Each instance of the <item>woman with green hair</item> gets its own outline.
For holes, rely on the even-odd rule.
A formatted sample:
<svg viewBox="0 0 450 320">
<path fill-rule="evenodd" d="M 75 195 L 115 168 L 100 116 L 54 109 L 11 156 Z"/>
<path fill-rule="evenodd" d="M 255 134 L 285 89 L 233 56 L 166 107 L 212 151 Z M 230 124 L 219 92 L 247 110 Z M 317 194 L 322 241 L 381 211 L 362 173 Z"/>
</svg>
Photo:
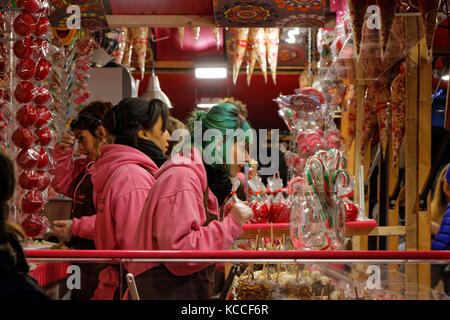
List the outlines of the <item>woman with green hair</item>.
<svg viewBox="0 0 450 320">
<path fill-rule="evenodd" d="M 190 137 L 185 138 L 183 150 L 160 168 L 155 177 L 156 181 L 151 189 L 143 209 L 133 243 L 136 250 L 227 250 L 243 232 L 242 225 L 253 216 L 252 210 L 245 204 L 237 204 L 226 217 L 220 217 L 219 208 L 231 191 L 231 183 L 230 178 L 240 171 L 244 161 L 248 159 L 247 145 L 252 142 L 251 128 L 247 122 L 240 118 L 236 107 L 228 104 L 214 106 L 209 112 L 195 110 L 188 122 Z M 158 263 L 136 263 L 127 265 L 127 270 L 136 277 L 137 288 L 141 299 L 208 299 L 212 293 L 215 265 L 208 264 Z"/>
</svg>

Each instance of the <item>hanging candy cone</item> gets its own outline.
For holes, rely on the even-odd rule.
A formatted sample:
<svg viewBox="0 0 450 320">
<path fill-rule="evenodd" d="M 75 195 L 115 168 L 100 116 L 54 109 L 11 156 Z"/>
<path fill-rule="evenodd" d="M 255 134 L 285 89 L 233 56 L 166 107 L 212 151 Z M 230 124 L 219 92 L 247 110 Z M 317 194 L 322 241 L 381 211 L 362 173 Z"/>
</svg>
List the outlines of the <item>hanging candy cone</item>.
<svg viewBox="0 0 450 320">
<path fill-rule="evenodd" d="M 144 77 L 145 69 L 145 64 L 147 48 L 148 34 L 148 28 L 146 27 L 139 27 L 141 28 L 136 28 L 133 42 L 134 44 L 134 49 L 136 53 L 138 58 L 138 62 L 141 73 L 141 81 Z"/>
<path fill-rule="evenodd" d="M 122 64 L 126 67 L 130 67 L 132 55 L 133 47 L 133 38 L 134 28 L 129 28 L 128 30 L 126 43 L 124 55 L 122 60 Z"/>
<path fill-rule="evenodd" d="M 179 41 L 181 49 L 183 49 L 183 45 L 184 39 L 185 28 L 183 27 L 179 27 L 178 29 Z"/>
<path fill-rule="evenodd" d="M 440 0 L 418 0 L 418 3 L 421 14 L 423 24 L 425 32 L 426 39 L 428 51 L 428 55 L 430 56 L 433 43 L 433 40 L 436 27 L 436 23 L 437 15 L 440 4 Z"/>
<path fill-rule="evenodd" d="M 390 111 L 388 105 L 390 100 L 390 96 L 387 87 L 387 82 L 385 78 L 376 85 L 376 107 L 375 111 L 377 116 L 378 126 L 380 133 L 380 138 L 381 146 L 383 154 L 383 158 L 385 158 L 386 152 L 388 145 L 391 124 L 391 120 Z"/>
<path fill-rule="evenodd" d="M 395 168 L 398 164 L 399 152 L 403 139 L 405 132 L 405 121 L 406 103 L 405 105 L 406 97 L 406 73 L 404 69 L 395 78 L 392 83 L 391 88 L 391 97 L 392 119 L 392 136 L 393 158 L 393 165 Z"/>
<path fill-rule="evenodd" d="M 348 0 L 349 14 L 353 29 L 353 36 L 356 55 L 359 56 L 362 36 L 362 32 L 364 24 L 365 19 L 365 15 L 368 4 L 366 0 Z"/>
<path fill-rule="evenodd" d="M 347 104 L 348 125 L 347 134 L 345 138 L 345 144 L 348 150 L 350 151 L 353 140 L 355 136 L 356 126 L 356 122 L 357 104 L 355 90 L 353 85 L 349 85 L 343 102 Z"/>
<path fill-rule="evenodd" d="M 362 158 L 364 156 L 373 134 L 373 132 L 377 119 L 375 111 L 376 105 L 376 94 L 374 85 L 369 85 L 366 90 L 365 94 L 364 103 L 363 126 L 362 128 L 363 132 L 361 143 L 361 148 L 360 152 Z"/>
<path fill-rule="evenodd" d="M 268 63 L 271 71 L 272 77 L 274 84 L 276 84 L 276 72 L 278 56 L 279 36 L 279 28 L 265 28 L 265 32 L 267 52 Z"/>
<path fill-rule="evenodd" d="M 211 29 L 216 41 L 216 47 L 218 51 L 220 48 L 220 33 L 219 28 L 211 28 Z"/>
<path fill-rule="evenodd" d="M 120 37 L 119 42 L 118 49 L 114 56 L 114 61 L 117 63 L 121 64 L 123 59 L 124 53 L 125 51 L 127 38 L 128 28 L 124 27 L 122 28 L 120 28 L 121 34 L 120 32 Z"/>
<path fill-rule="evenodd" d="M 267 57 L 266 46 L 265 33 L 264 28 L 254 28 L 256 29 L 255 40 L 255 49 L 257 53 L 257 61 L 260 67 L 264 77 L 265 81 L 266 84 L 267 82 Z"/>
<path fill-rule="evenodd" d="M 392 0 L 376 0 L 376 4 L 378 5 L 380 9 L 381 23 L 380 34 L 381 52 L 384 57 L 387 44 L 395 16 L 396 11 L 397 7 L 397 2 Z"/>
<path fill-rule="evenodd" d="M 200 27 L 196 27 L 192 28 L 193 37 L 196 44 L 198 42 L 200 34 Z"/>
<path fill-rule="evenodd" d="M 254 67 L 256 63 L 257 54 L 255 46 L 256 29 L 255 28 L 251 28 L 249 32 L 247 48 L 247 55 L 248 53 L 247 62 L 247 83 L 250 87 L 250 83 L 254 68 Z"/>
<path fill-rule="evenodd" d="M 249 28 L 239 28 L 239 33 L 235 43 L 235 48 L 233 64 L 233 84 L 236 84 L 237 79 L 242 62 L 244 58 L 244 55 L 246 50 L 249 30 Z"/>
</svg>

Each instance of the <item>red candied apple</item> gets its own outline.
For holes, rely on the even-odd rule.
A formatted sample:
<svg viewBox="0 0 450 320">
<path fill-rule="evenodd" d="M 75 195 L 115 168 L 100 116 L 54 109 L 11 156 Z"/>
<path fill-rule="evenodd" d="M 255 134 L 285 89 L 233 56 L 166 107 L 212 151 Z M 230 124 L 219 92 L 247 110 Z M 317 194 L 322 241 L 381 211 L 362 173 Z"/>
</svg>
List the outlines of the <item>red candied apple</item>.
<svg viewBox="0 0 450 320">
<path fill-rule="evenodd" d="M 42 193 L 38 191 L 35 190 L 26 192 L 22 199 L 21 206 L 23 213 L 27 214 L 31 214 L 38 213 L 44 206 L 44 198 Z"/>
<path fill-rule="evenodd" d="M 38 167 L 36 168 L 42 169 L 46 167 L 49 164 L 50 160 L 48 155 L 44 149 L 42 147 L 39 152 L 39 158 L 36 166 Z"/>
<path fill-rule="evenodd" d="M 47 217 L 45 215 L 39 214 L 29 214 L 24 220 L 21 224 L 22 228 L 23 229 L 26 236 L 32 238 L 40 238 L 44 236 L 49 228 L 50 224 Z"/>
<path fill-rule="evenodd" d="M 255 201 L 250 202 L 249 207 L 253 210 L 254 216 L 251 220 L 251 222 L 256 223 L 267 223 L 269 218 L 270 213 L 270 209 L 269 208 L 265 202 L 260 202 L 253 200 Z"/>
<path fill-rule="evenodd" d="M 40 170 L 38 171 L 37 172 L 38 178 L 38 182 L 36 186 L 36 190 L 40 191 L 44 191 L 49 185 L 51 181 L 51 179 L 47 172 L 44 170 Z"/>
<path fill-rule="evenodd" d="M 35 74 L 36 69 L 36 65 L 33 60 L 32 60 L 28 58 L 24 58 L 26 59 L 21 59 L 17 65 L 16 66 L 16 73 L 21 79 L 26 80 L 30 80 Z"/>
<path fill-rule="evenodd" d="M 231 202 L 227 202 L 224 207 L 223 211 L 223 215 L 224 217 L 228 216 L 228 215 L 231 211 L 235 205 L 236 203 L 236 201 L 229 201 Z"/>
<path fill-rule="evenodd" d="M 52 116 L 49 110 L 46 106 L 37 106 L 36 109 L 37 118 L 35 123 L 34 125 L 38 128 L 48 124 Z"/>
<path fill-rule="evenodd" d="M 19 167 L 23 169 L 27 170 L 31 169 L 35 167 L 39 160 L 40 155 L 39 152 L 34 149 L 24 149 L 19 152 L 19 153 L 16 159 L 16 161 Z"/>
<path fill-rule="evenodd" d="M 32 126 L 36 121 L 38 116 L 36 109 L 32 106 L 28 104 L 24 105 L 17 111 L 16 115 L 16 119 L 21 126 L 26 127 Z"/>
<path fill-rule="evenodd" d="M 48 60 L 44 59 L 40 59 L 36 66 L 35 75 L 35 79 L 41 81 L 41 80 L 45 80 L 48 76 L 51 70 L 51 64 Z"/>
<path fill-rule="evenodd" d="M 346 215 L 346 221 L 354 221 L 357 219 L 358 213 L 358 209 L 356 205 L 354 203 L 350 202 L 346 202 L 344 205 L 344 207 Z"/>
<path fill-rule="evenodd" d="M 33 143 L 33 135 L 32 131 L 28 128 L 25 128 L 21 127 L 16 130 L 13 134 L 12 139 L 15 145 L 20 148 L 29 148 Z"/>
<path fill-rule="evenodd" d="M 40 1 L 34 0 L 18 0 L 17 2 L 17 6 L 30 13 L 35 13 L 39 10 L 41 9 L 42 4 Z"/>
<path fill-rule="evenodd" d="M 24 189 L 31 190 L 35 189 L 38 184 L 40 176 L 36 171 L 32 170 L 24 170 L 19 176 L 18 180 L 20 187 Z"/>
<path fill-rule="evenodd" d="M 28 103 L 32 101 L 34 97 L 35 93 L 35 88 L 33 84 L 29 81 L 25 80 L 18 84 L 14 92 L 14 95 L 17 100 L 18 101 L 22 103 Z"/>
<path fill-rule="evenodd" d="M 47 127 L 42 127 L 38 129 L 35 132 L 38 138 L 39 142 L 42 146 L 47 146 L 53 139 L 53 134 L 51 130 Z"/>
<path fill-rule="evenodd" d="M 288 205 L 286 203 L 278 201 L 279 202 L 273 202 L 271 206 L 272 221 L 276 223 L 285 223 L 289 222 L 290 213 L 290 209 Z"/>
<path fill-rule="evenodd" d="M 33 101 L 38 105 L 41 105 L 46 103 L 50 98 L 50 93 L 48 89 L 44 86 L 40 87 L 35 90 L 35 96 Z"/>
<path fill-rule="evenodd" d="M 36 41 L 36 55 L 38 58 L 42 58 L 46 56 L 48 54 L 49 46 L 49 42 L 46 40 L 42 38 L 37 38 Z"/>
<path fill-rule="evenodd" d="M 37 22 L 34 16 L 28 13 L 24 12 L 21 13 L 21 14 L 16 17 L 13 23 L 14 30 L 18 35 L 23 36 L 27 36 L 31 35 L 35 28 Z"/>
<path fill-rule="evenodd" d="M 49 19 L 45 16 L 41 16 L 37 22 L 35 29 L 35 33 L 37 36 L 41 36 L 47 33 L 50 28 L 50 23 Z"/>
<path fill-rule="evenodd" d="M 30 58 L 32 55 L 34 51 L 36 45 L 35 44 L 31 39 L 30 37 L 27 37 L 23 40 L 17 41 L 14 43 L 13 50 L 14 54 L 19 58 Z"/>
</svg>

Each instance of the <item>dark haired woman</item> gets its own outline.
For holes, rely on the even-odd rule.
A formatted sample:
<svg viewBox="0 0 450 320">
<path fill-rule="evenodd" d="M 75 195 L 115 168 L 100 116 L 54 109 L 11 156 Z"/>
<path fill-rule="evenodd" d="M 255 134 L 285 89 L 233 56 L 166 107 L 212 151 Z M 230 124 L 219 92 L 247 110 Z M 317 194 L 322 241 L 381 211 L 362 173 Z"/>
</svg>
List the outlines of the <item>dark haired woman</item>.
<svg viewBox="0 0 450 320">
<path fill-rule="evenodd" d="M 54 190 L 73 199 L 70 219 L 80 219 L 82 227 L 76 236 L 66 238 L 68 247 L 75 249 L 95 249 L 94 236 L 94 230 L 96 209 L 94 203 L 91 177 L 86 168 L 99 158 L 101 147 L 109 143 L 104 124 L 105 117 L 112 107 L 110 102 L 93 101 L 82 109 L 70 125 L 71 132 L 65 132 L 59 143 L 54 146 L 53 157 L 56 163 L 54 169 L 49 172 L 55 176 L 51 184 Z M 98 284 L 98 274 L 105 266 L 98 264 L 79 264 L 82 273 L 80 289 L 72 289 L 71 300 L 87 300 L 92 297 Z M 73 155 L 75 140 L 78 140 L 78 151 L 86 157 L 74 160 Z M 59 221 L 54 221 L 54 233 L 60 234 L 60 227 L 64 227 L 66 223 Z"/>
<path fill-rule="evenodd" d="M 166 129 L 168 114 L 167 106 L 161 101 L 156 99 L 149 102 L 139 98 L 131 98 L 123 100 L 110 111 L 105 119 L 105 126 L 109 135 L 113 135 L 114 143 L 103 147 L 100 159 L 87 169 L 92 175 L 92 180 L 94 188 L 94 201 L 97 211 L 94 231 L 95 247 L 100 250 L 133 249 L 131 242 L 136 231 L 138 222 L 145 200 L 154 181 L 154 175 L 158 169 L 168 158 L 163 154 L 168 145 L 169 135 Z M 119 298 L 119 277 L 118 272 L 110 266 L 100 273 L 100 282 L 93 299 L 108 299 Z M 82 227 L 79 220 L 74 218 L 73 223 L 65 222 L 74 235 Z"/>
<path fill-rule="evenodd" d="M 141 215 L 135 235 L 133 248 L 137 250 L 227 250 L 243 231 L 242 226 L 253 214 L 252 210 L 244 204 L 237 204 L 226 217 L 220 217 L 219 209 L 232 189 L 230 178 L 237 175 L 248 155 L 246 148 L 252 138 L 250 125 L 240 117 L 238 109 L 230 103 L 213 107 L 207 114 L 203 111 L 195 111 L 188 124 L 190 136 L 184 139 L 185 150 L 172 158 L 156 175 L 156 181 L 149 194 Z M 142 299 L 208 299 L 213 293 L 212 279 L 214 275 L 214 265 L 188 263 L 134 263 L 127 266 L 129 272 L 135 275 L 139 294 Z M 211 134 L 210 139 L 205 138 Z"/>
<path fill-rule="evenodd" d="M 38 285 L 35 279 L 29 275 L 29 268 L 23 251 L 19 241 L 18 236 L 24 237 L 22 231 L 8 222 L 8 215 L 9 215 L 7 202 L 13 195 L 15 187 L 14 165 L 10 159 L 4 152 L 0 151 L 0 187 L 0 301 L 11 300 L 19 301 L 28 300 L 44 300 L 49 299 Z"/>
</svg>

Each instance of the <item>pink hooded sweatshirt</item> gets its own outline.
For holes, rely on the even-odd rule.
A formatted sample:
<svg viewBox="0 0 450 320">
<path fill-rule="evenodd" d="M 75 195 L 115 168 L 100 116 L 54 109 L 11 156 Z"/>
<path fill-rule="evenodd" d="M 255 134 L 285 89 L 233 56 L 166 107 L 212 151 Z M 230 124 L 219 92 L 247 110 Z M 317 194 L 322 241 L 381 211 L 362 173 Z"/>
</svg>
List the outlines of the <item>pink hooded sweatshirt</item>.
<svg viewBox="0 0 450 320">
<path fill-rule="evenodd" d="M 138 150 L 128 146 L 115 144 L 106 146 L 101 149 L 102 157 L 93 165 L 88 168 L 88 173 L 90 173 L 94 189 L 94 202 L 97 209 L 97 216 L 94 226 L 94 237 L 96 248 L 100 250 L 123 250 L 136 249 L 132 244 L 133 236 L 136 231 L 144 203 L 151 187 L 155 180 L 151 174 L 139 164 L 149 169 L 154 175 L 159 167 L 145 154 Z M 119 283 L 118 273 L 110 266 L 101 272 L 99 278 L 100 282 L 92 300 L 104 300 L 113 299 L 115 291 Z M 73 232 L 86 233 L 91 231 L 79 230 L 85 228 L 92 228 L 92 225 L 81 223 L 80 219 L 74 219 Z"/>
<path fill-rule="evenodd" d="M 161 167 L 156 176 L 156 181 L 153 186 L 144 205 L 143 211 L 139 221 L 132 247 L 137 250 L 228 250 L 233 244 L 234 240 L 242 234 L 243 230 L 241 225 L 232 215 L 228 215 L 223 221 L 211 221 L 208 226 L 203 226 L 206 220 L 204 204 L 204 191 L 207 187 L 207 175 L 198 149 L 193 148 L 194 152 L 187 157 L 177 155 Z M 170 263 L 165 266 L 175 275 L 188 275 L 206 268 L 208 264 L 196 264 Z M 132 263 L 127 266 L 128 271 L 136 276 L 158 265 L 158 263 Z M 208 189 L 208 211 L 217 216 L 219 211 L 217 199 L 212 192 Z M 196 163 L 192 160 L 196 157 Z"/>
</svg>

